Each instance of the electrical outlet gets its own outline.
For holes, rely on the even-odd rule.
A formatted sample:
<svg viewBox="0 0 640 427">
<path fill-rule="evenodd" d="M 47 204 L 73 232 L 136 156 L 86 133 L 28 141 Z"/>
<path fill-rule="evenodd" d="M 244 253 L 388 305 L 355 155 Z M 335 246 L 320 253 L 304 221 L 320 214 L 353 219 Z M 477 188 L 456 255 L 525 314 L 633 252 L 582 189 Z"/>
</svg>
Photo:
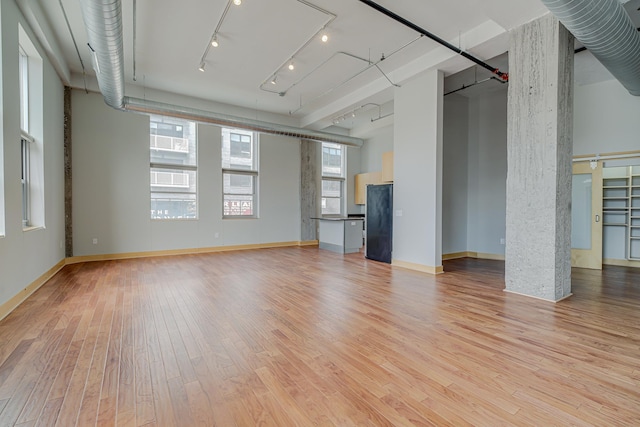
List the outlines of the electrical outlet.
<svg viewBox="0 0 640 427">
<path fill-rule="evenodd" d="M 97 245 L 98 243 L 98 238 L 93 238 L 92 241 L 93 245 Z"/>
<path fill-rule="evenodd" d="M 214 234 L 214 238 L 218 239 L 220 237 L 220 233 L 219 232 L 215 232 Z"/>
</svg>

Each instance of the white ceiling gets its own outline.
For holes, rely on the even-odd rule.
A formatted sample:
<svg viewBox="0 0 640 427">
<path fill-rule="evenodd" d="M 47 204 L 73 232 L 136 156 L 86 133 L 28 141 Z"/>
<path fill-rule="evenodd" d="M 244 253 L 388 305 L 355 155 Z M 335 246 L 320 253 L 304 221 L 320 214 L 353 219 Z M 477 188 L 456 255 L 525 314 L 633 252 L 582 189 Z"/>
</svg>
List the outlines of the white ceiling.
<svg viewBox="0 0 640 427">
<path fill-rule="evenodd" d="M 376 106 L 359 107 L 368 103 L 385 104 L 392 99 L 392 82 L 398 84 L 425 69 L 437 67 L 450 74 L 469 68 L 473 64 L 356 0 L 243 0 L 240 6 L 231 4 L 219 32 L 220 47 L 210 49 L 205 59 L 206 72 L 197 71 L 201 58 L 227 4 L 227 0 L 136 0 L 137 12 L 135 17 L 136 41 L 134 46 L 134 0 L 122 0 L 124 31 L 125 82 L 130 86 L 156 89 L 252 109 L 294 116 L 301 125 L 319 129 L 331 125 L 334 118 L 354 110 L 379 114 Z M 495 57 L 507 51 L 507 31 L 548 12 L 539 0 L 431 0 L 377 0 L 380 4 L 484 60 Z M 82 66 L 72 39 L 73 33 L 87 76 L 93 76 L 87 40 L 78 0 L 18 0 L 22 8 L 41 9 L 39 28 L 50 27 L 55 39 L 50 48 L 61 59 L 59 67 L 69 72 L 71 85 L 83 87 Z M 332 17 L 306 3 L 310 3 L 337 16 L 326 28 L 330 41 L 322 43 L 316 34 Z M 293 60 L 295 68 L 292 72 L 287 69 L 288 59 L 309 41 Z M 70 32 L 64 19 L 63 7 L 69 20 Z M 275 73 L 276 85 L 269 83 Z M 374 67 L 384 54 L 386 59 Z M 136 70 L 134 82 L 134 53 Z"/>
</svg>

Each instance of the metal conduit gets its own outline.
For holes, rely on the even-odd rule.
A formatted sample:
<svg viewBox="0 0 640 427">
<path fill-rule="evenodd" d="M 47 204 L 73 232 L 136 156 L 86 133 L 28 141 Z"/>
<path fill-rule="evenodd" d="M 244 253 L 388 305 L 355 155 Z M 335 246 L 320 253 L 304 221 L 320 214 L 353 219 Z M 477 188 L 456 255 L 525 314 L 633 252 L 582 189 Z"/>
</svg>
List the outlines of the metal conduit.
<svg viewBox="0 0 640 427">
<path fill-rule="evenodd" d="M 542 0 L 545 5 L 576 38 L 595 56 L 632 95 L 640 96 L 640 34 L 633 25 L 632 21 L 618 0 Z"/>
<path fill-rule="evenodd" d="M 325 142 L 332 142 L 344 145 L 360 147 L 364 143 L 363 139 L 342 135 L 288 126 L 216 113 L 212 112 L 124 96 L 124 69 L 121 0 L 81 0 L 82 12 L 94 60 L 94 65 L 100 89 L 107 105 L 120 110 L 150 114 L 157 114 L 188 119 L 204 123 L 236 127 L 260 132 Z"/>
</svg>

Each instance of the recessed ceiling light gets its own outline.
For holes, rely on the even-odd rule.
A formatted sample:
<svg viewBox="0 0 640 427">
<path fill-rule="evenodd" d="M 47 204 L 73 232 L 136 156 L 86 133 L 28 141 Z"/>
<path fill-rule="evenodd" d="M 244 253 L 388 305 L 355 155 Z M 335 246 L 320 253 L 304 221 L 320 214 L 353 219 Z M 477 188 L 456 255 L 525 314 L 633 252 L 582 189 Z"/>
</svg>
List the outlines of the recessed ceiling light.
<svg viewBox="0 0 640 427">
<path fill-rule="evenodd" d="M 211 44 L 214 47 L 218 47 L 219 45 L 219 43 L 217 39 L 217 36 L 212 39 Z"/>
<path fill-rule="evenodd" d="M 271 79 L 271 84 L 275 85 L 276 83 L 277 76 L 274 76 L 272 80 Z"/>
<path fill-rule="evenodd" d="M 288 66 L 288 69 L 292 71 L 295 69 L 294 63 L 292 62 L 290 62 Z"/>
<path fill-rule="evenodd" d="M 325 32 L 321 37 L 321 41 L 326 43 L 327 42 L 329 38 L 327 34 Z"/>
<path fill-rule="evenodd" d="M 206 66 L 205 62 L 201 62 L 198 68 L 199 71 L 204 72 L 205 70 L 205 64 Z"/>
<path fill-rule="evenodd" d="M 233 1 L 235 5 L 241 5 L 242 1 L 243 0 L 235 0 Z"/>
</svg>

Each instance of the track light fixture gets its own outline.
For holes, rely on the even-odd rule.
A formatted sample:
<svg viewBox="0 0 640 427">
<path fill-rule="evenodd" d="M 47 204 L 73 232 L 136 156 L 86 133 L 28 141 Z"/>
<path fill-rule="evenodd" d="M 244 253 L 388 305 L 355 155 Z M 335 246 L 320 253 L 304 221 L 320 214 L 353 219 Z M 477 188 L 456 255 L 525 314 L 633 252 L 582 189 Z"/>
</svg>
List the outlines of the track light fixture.
<svg viewBox="0 0 640 427">
<path fill-rule="evenodd" d="M 359 106 L 348 112 L 340 116 L 338 116 L 332 119 L 332 123 L 335 125 L 344 121 L 350 118 L 355 119 L 357 115 L 356 113 L 361 110 L 369 106 L 374 106 L 378 108 L 378 116 L 377 120 L 381 117 L 380 110 L 381 106 L 378 104 L 372 103 L 369 103 Z M 374 119 L 371 120 L 374 121 Z"/>
<path fill-rule="evenodd" d="M 199 71 L 204 72 L 205 72 L 205 67 L 206 65 L 204 61 L 202 62 L 201 62 L 198 68 Z"/>
<path fill-rule="evenodd" d="M 217 47 L 219 46 L 219 42 L 218 41 L 217 36 L 214 36 L 211 42 L 211 44 L 213 47 Z"/>
<path fill-rule="evenodd" d="M 321 41 L 325 43 L 327 42 L 329 38 L 327 34 L 325 33 L 323 33 L 321 37 Z"/>
<path fill-rule="evenodd" d="M 274 76 L 271 81 L 270 83 L 273 85 L 275 85 L 276 84 L 277 76 Z"/>
<path fill-rule="evenodd" d="M 240 5 L 242 4 L 242 0 L 233 0 L 233 2 L 234 4 L 239 6 Z"/>
<path fill-rule="evenodd" d="M 293 61 L 291 61 L 288 66 L 288 69 L 292 71 L 295 69 L 295 65 L 294 65 Z"/>
</svg>

